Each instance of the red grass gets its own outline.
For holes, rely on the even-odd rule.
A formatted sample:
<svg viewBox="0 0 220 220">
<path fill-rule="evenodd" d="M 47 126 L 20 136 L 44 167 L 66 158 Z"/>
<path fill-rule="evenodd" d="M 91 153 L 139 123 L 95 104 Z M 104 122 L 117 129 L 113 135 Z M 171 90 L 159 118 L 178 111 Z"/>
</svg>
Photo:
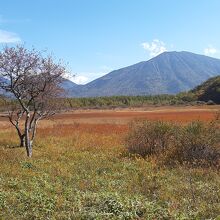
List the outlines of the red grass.
<svg viewBox="0 0 220 220">
<path fill-rule="evenodd" d="M 41 128 L 38 129 L 38 132 L 41 137 L 47 136 L 48 134 L 54 136 L 62 136 L 60 137 L 66 136 L 70 136 L 74 134 L 74 132 L 84 133 L 103 134 L 121 134 L 126 132 L 128 128 L 127 125 L 123 125 L 105 124 L 81 124 L 75 123 L 73 124 L 57 124 L 51 127 Z"/>
<path fill-rule="evenodd" d="M 75 120 L 77 121 L 78 119 L 82 120 L 94 120 L 101 121 L 107 119 L 112 119 L 115 121 L 120 120 L 126 122 L 135 118 L 139 118 L 151 120 L 160 120 L 169 121 L 184 122 L 188 122 L 194 120 L 196 120 L 209 121 L 214 119 L 216 115 L 216 111 L 206 110 L 192 110 L 188 109 L 190 110 L 184 110 L 170 111 L 168 110 L 160 111 L 109 111 L 86 112 L 76 112 L 64 114 L 60 114 L 55 116 L 55 119 L 70 120 Z"/>
</svg>

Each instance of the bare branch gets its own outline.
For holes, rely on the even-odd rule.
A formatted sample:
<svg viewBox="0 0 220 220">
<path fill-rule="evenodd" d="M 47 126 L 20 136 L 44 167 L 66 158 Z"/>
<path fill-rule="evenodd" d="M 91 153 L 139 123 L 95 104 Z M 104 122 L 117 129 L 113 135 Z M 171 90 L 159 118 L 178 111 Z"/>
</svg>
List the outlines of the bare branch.
<svg viewBox="0 0 220 220">
<path fill-rule="evenodd" d="M 5 47 L 0 54 L 0 88 L 11 95 L 14 100 L 7 103 L 9 107 L 7 116 L 12 125 L 16 128 L 20 139 L 25 137 L 25 144 L 28 156 L 31 156 L 32 152 L 31 144 L 36 135 L 36 130 L 38 121 L 53 115 L 60 110 L 59 102 L 56 100 L 60 98 L 63 91 L 60 86 L 66 68 L 59 62 L 56 64 L 51 56 L 43 57 L 42 54 L 33 49 L 29 51 L 22 46 L 18 46 L 14 47 Z M 24 133 L 22 133 L 22 129 L 20 129 L 20 120 L 24 118 L 25 120 L 25 124 L 23 129 Z"/>
</svg>

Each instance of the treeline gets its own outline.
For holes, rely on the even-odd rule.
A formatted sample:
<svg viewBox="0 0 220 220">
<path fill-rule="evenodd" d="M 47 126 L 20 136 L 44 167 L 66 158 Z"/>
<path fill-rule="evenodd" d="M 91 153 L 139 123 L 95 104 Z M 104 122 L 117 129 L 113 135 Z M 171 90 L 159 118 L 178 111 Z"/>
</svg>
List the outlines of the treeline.
<svg viewBox="0 0 220 220">
<path fill-rule="evenodd" d="M 69 98 L 65 99 L 65 105 L 71 108 L 97 108 L 122 107 L 139 107 L 151 105 L 176 105 L 187 104 L 192 103 L 190 104 L 196 103 L 196 98 L 193 94 L 189 93 L 180 93 L 182 94 L 174 95 L 164 95 L 136 96 L 117 96 L 107 97 L 75 98 Z"/>
<path fill-rule="evenodd" d="M 98 97 L 76 98 L 64 98 L 56 100 L 56 102 L 62 102 L 61 106 L 62 106 L 63 109 L 67 109 L 90 108 L 100 108 L 133 107 L 142 107 L 152 105 L 158 106 L 169 105 L 191 105 L 204 104 L 204 102 L 198 101 L 197 97 L 192 93 L 186 92 L 188 93 L 182 93 L 175 95 L 160 95 L 138 96 L 120 96 L 102 97 Z M 6 108 L 6 102 L 1 99 L 0 97 L 0 111 L 4 111 Z"/>
</svg>

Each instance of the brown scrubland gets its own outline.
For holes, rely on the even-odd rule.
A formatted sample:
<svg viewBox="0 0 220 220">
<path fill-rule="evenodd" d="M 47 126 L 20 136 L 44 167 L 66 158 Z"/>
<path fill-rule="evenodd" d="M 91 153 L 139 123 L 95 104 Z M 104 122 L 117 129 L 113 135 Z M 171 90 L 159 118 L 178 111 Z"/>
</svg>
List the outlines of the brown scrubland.
<svg viewBox="0 0 220 220">
<path fill-rule="evenodd" d="M 40 122 L 36 142 L 33 148 L 33 158 L 26 158 L 25 149 L 18 146 L 19 141 L 14 130 L 5 118 L 0 118 L 0 219 L 218 219 L 220 207 L 220 180 L 218 167 L 212 166 L 195 166 L 191 164 L 177 163 L 161 163 L 162 159 L 167 162 L 167 157 L 154 154 L 147 156 L 129 151 L 127 138 L 131 130 L 129 122 L 148 120 L 152 123 L 157 121 L 186 126 L 193 121 L 201 121 L 206 124 L 217 121 L 216 117 L 220 109 L 220 106 L 184 106 L 180 107 L 153 107 L 106 110 L 79 110 L 61 113 Z"/>
</svg>

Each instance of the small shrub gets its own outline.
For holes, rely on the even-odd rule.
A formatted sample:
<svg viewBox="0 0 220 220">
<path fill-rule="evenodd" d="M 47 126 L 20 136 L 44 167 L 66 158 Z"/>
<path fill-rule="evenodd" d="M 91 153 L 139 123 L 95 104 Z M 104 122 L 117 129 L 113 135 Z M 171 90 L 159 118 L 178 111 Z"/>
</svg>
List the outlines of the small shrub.
<svg viewBox="0 0 220 220">
<path fill-rule="evenodd" d="M 134 121 L 131 123 L 129 132 L 126 139 L 126 145 L 128 152 L 133 154 L 137 154 L 143 157 L 150 156 L 154 155 L 159 156 L 158 160 L 163 163 L 170 164 L 178 163 L 182 164 L 186 163 L 187 164 L 198 166 L 214 166 L 218 167 L 220 159 L 220 129 L 217 120 L 212 122 L 208 123 L 197 121 L 192 122 L 186 125 L 176 125 L 166 122 L 157 121 L 153 122 L 149 121 Z"/>
<path fill-rule="evenodd" d="M 159 154 L 166 150 L 169 146 L 172 141 L 173 141 L 174 137 L 173 135 L 175 126 L 167 122 L 157 121 L 156 122 L 150 121 L 133 121 L 130 125 L 130 131 L 128 134 L 126 138 L 126 146 L 129 152 L 132 153 L 138 154 L 143 157 L 149 156 L 155 154 Z"/>
<path fill-rule="evenodd" d="M 181 127 L 181 131 L 176 137 L 177 141 L 167 158 L 169 162 L 176 161 L 180 163 L 185 163 L 193 165 L 200 165 L 204 166 L 209 165 L 213 165 L 218 166 L 220 158 L 220 130 L 217 124 L 212 122 L 210 123 L 206 123 L 199 121 L 194 121 L 185 126 Z"/>
</svg>

